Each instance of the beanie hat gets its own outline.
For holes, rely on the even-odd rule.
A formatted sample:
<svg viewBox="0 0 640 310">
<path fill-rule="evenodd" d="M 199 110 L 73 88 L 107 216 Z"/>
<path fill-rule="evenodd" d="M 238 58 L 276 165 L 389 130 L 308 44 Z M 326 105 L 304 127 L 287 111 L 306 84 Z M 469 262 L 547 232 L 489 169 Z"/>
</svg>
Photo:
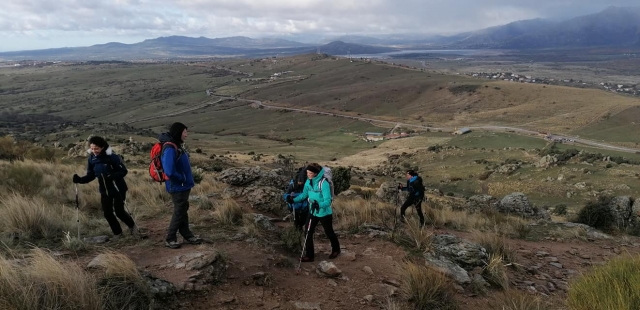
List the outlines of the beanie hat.
<svg viewBox="0 0 640 310">
<path fill-rule="evenodd" d="M 183 131 L 188 128 L 184 124 L 179 122 L 174 122 L 171 126 L 169 130 L 169 135 L 177 142 L 183 142 L 182 139 L 182 135 Z"/>
<path fill-rule="evenodd" d="M 318 174 L 320 172 L 320 168 L 314 165 L 308 165 L 306 168 L 307 171 L 310 171 L 316 174 Z"/>
</svg>

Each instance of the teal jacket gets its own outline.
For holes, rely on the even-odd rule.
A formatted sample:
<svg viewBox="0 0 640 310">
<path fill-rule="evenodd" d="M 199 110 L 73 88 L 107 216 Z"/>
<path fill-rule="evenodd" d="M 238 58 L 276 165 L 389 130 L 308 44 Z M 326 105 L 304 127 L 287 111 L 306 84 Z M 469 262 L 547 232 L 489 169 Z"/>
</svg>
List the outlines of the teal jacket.
<svg viewBox="0 0 640 310">
<path fill-rule="evenodd" d="M 308 179 L 306 182 L 302 193 L 294 198 L 294 202 L 300 202 L 305 199 L 309 199 L 309 207 L 311 212 L 313 202 L 318 202 L 319 206 L 319 211 L 310 213 L 314 216 L 321 217 L 333 214 L 331 206 L 332 201 L 330 183 L 325 179 L 323 179 L 324 173 L 324 169 L 322 169 L 314 179 Z M 320 181 L 323 182 L 322 186 L 318 186 Z"/>
</svg>

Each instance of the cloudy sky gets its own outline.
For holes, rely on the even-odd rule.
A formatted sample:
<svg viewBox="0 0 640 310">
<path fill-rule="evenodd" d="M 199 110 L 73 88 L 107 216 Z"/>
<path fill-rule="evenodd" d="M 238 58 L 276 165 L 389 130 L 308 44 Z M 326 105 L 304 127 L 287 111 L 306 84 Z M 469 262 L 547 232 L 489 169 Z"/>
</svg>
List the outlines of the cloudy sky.
<svg viewBox="0 0 640 310">
<path fill-rule="evenodd" d="M 146 39 L 170 35 L 203 36 L 211 38 L 239 35 L 254 37 L 288 36 L 300 40 L 300 34 L 320 34 L 328 37 L 338 35 L 368 35 L 402 33 L 449 34 L 499 25 L 518 20 L 536 18 L 548 18 L 561 19 L 598 12 L 611 5 L 620 6 L 637 6 L 637 0 L 428 0 L 101 0 L 4 0 L 0 6 L 0 51 L 10 51 L 62 47 L 85 46 L 110 42 L 135 43 Z"/>
</svg>

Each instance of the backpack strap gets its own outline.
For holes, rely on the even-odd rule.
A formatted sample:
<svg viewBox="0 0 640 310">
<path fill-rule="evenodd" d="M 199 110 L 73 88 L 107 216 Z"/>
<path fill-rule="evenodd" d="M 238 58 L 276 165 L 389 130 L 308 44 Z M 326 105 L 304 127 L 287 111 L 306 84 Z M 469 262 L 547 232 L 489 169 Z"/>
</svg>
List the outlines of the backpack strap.
<svg viewBox="0 0 640 310">
<path fill-rule="evenodd" d="M 168 145 L 173 147 L 176 151 L 176 162 L 180 155 L 181 155 L 179 151 L 179 147 L 173 142 L 165 142 L 162 144 L 162 148 L 160 153 L 160 157 L 162 157 L 163 153 Z"/>
</svg>

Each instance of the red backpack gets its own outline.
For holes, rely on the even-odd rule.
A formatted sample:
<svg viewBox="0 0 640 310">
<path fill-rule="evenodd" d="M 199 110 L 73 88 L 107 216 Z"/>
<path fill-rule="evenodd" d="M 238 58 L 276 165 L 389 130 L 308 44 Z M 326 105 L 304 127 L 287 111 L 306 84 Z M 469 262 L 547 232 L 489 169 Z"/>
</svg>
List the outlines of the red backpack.
<svg viewBox="0 0 640 310">
<path fill-rule="evenodd" d="M 162 153 L 164 149 L 165 145 L 169 145 L 177 150 L 178 148 L 176 144 L 171 142 L 164 142 L 166 143 L 157 142 L 152 148 L 150 152 L 150 156 L 151 160 L 149 167 L 149 173 L 151 177 L 154 181 L 161 183 L 170 179 L 164 172 L 161 159 Z"/>
</svg>

